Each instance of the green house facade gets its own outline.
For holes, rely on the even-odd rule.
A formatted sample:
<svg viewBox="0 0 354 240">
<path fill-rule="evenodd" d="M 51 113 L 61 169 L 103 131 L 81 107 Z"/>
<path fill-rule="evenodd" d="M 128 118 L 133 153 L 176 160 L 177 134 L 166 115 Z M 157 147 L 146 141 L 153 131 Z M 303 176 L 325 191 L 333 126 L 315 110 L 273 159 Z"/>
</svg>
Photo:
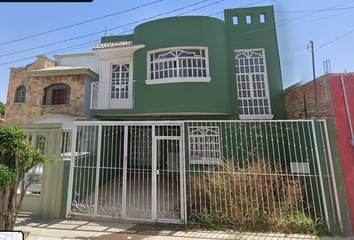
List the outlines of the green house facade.
<svg viewBox="0 0 354 240">
<path fill-rule="evenodd" d="M 138 25 L 134 30 L 134 34 L 102 37 L 101 43 L 93 48 L 93 53 L 100 58 L 99 82 L 93 84 L 92 91 L 90 116 L 98 120 L 217 120 L 285 119 L 284 101 L 276 31 L 272 6 L 231 9 L 224 10 L 224 17 L 225 21 L 207 16 L 189 16 L 173 17 L 155 20 Z"/>
</svg>

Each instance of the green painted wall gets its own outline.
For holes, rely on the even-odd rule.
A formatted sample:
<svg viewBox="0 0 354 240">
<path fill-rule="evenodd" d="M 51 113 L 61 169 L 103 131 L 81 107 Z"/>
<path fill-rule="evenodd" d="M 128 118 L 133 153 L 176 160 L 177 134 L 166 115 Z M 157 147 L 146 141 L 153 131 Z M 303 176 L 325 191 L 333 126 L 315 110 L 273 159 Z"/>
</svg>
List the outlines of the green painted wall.
<svg viewBox="0 0 354 240">
<path fill-rule="evenodd" d="M 202 114 L 201 119 L 238 119 L 237 92 L 236 87 L 234 59 L 234 49 L 241 49 L 265 48 L 272 109 L 275 119 L 286 118 L 285 111 L 282 107 L 284 100 L 276 36 L 272 6 L 267 7 L 236 9 L 225 10 L 225 22 L 219 19 L 203 16 L 189 16 L 165 18 L 144 23 L 137 26 L 134 30 L 134 34 L 126 35 L 102 37 L 102 43 L 132 40 L 136 43 L 144 43 L 145 47 L 136 51 L 134 55 L 134 66 L 133 77 L 135 81 L 135 108 L 129 109 L 91 110 L 91 116 L 99 120 L 146 119 L 199 119 Z M 146 85 L 147 73 L 147 51 L 178 46 L 193 46 L 208 47 L 208 53 L 210 82 L 201 82 L 171 83 Z M 248 11 L 266 13 L 266 23 L 242 24 L 241 17 Z M 240 20 L 238 25 L 233 25 L 232 18 L 236 13 Z M 252 30 L 252 34 L 247 33 Z"/>
<path fill-rule="evenodd" d="M 234 57 L 234 50 L 241 49 L 247 49 L 264 48 L 265 51 L 269 88 L 271 103 L 272 114 L 274 114 L 274 119 L 286 119 L 286 115 L 284 103 L 284 98 L 280 64 L 274 16 L 273 11 L 273 6 L 267 6 L 263 7 L 257 7 L 237 9 L 225 9 L 225 18 L 227 33 L 226 37 L 228 46 L 228 53 L 229 73 L 232 78 L 232 89 L 236 89 Z M 238 112 L 238 108 L 237 101 L 232 101 L 234 114 Z M 246 22 L 246 15 L 251 15 L 252 23 L 248 24 Z M 265 23 L 260 23 L 260 14 L 264 14 L 265 18 Z M 238 24 L 233 24 L 233 16 L 237 16 L 238 20 Z M 237 95 L 236 91 L 232 91 L 232 99 L 237 99 Z"/>
</svg>

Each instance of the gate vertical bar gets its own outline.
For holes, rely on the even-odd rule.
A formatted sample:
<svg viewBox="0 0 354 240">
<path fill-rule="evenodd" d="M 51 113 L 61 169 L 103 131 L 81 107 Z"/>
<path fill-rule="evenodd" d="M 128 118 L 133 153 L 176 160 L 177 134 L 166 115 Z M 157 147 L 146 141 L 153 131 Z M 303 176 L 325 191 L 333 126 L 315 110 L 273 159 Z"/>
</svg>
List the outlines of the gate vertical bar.
<svg viewBox="0 0 354 240">
<path fill-rule="evenodd" d="M 127 180 L 127 160 L 128 154 L 128 125 L 124 125 L 124 140 L 123 145 L 124 143 L 123 158 L 123 179 L 122 198 L 122 215 L 124 219 L 126 216 L 126 196 L 127 186 L 126 188 Z"/>
<path fill-rule="evenodd" d="M 323 175 L 320 163 L 318 148 L 317 141 L 316 137 L 317 138 L 315 126 L 315 121 L 313 120 L 311 120 L 313 134 L 315 151 L 318 168 L 320 180 L 321 192 L 324 206 L 324 210 L 327 224 L 328 230 L 331 231 L 329 221 L 328 211 L 327 207 L 327 203 L 324 191 Z"/>
<path fill-rule="evenodd" d="M 181 200 L 181 221 L 183 221 L 185 225 L 186 223 L 187 225 L 187 211 L 186 204 L 187 206 L 186 199 L 186 185 L 185 157 L 185 136 L 184 123 L 180 124 L 180 140 L 181 138 L 180 145 L 180 178 L 181 184 L 180 182 L 181 190 L 180 188 Z"/>
<path fill-rule="evenodd" d="M 75 159 L 75 146 L 77 139 L 77 125 L 74 121 L 73 128 L 72 138 L 71 147 L 71 156 L 69 174 L 69 181 L 67 202 L 66 214 L 66 218 L 68 218 L 71 210 L 72 191 L 73 185 L 73 178 Z"/>
<path fill-rule="evenodd" d="M 335 176 L 333 164 L 332 154 L 329 142 L 329 137 L 327 127 L 327 121 L 325 120 L 321 120 L 321 121 L 323 124 L 324 128 L 325 138 L 328 155 L 328 159 L 330 167 L 330 171 L 332 176 L 332 183 L 334 191 L 334 195 L 335 203 L 337 214 L 339 226 L 341 230 L 341 232 L 344 232 L 343 227 L 341 215 L 340 204 L 339 205 L 338 193 Z"/>
<path fill-rule="evenodd" d="M 97 143 L 98 141 L 97 148 L 97 158 L 96 173 L 96 177 L 95 192 L 94 215 L 97 215 L 98 203 L 99 182 L 100 161 L 101 157 L 101 151 L 102 133 L 102 125 L 99 125 L 98 132 L 98 138 Z"/>
<path fill-rule="evenodd" d="M 157 175 L 157 153 L 155 131 L 155 125 L 152 125 L 152 189 L 151 187 L 152 191 L 152 219 L 153 221 L 156 220 L 156 216 L 157 200 L 157 178 L 156 173 Z"/>
</svg>

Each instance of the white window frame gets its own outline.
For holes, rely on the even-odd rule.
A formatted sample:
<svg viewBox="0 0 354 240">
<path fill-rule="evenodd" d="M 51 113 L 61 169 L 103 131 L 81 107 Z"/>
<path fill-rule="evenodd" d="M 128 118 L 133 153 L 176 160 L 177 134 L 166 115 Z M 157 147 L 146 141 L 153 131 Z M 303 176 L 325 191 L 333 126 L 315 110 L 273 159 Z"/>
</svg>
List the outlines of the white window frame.
<svg viewBox="0 0 354 240">
<path fill-rule="evenodd" d="M 192 46 L 178 46 L 180 47 L 163 48 L 150 51 L 147 52 L 147 80 L 145 81 L 147 85 L 152 84 L 174 83 L 179 82 L 210 82 L 211 78 L 209 74 L 208 47 Z M 186 60 L 184 59 L 193 61 L 194 59 L 199 60 L 205 60 L 205 66 L 206 76 L 202 77 L 183 77 L 179 76 L 179 70 L 184 68 L 179 66 L 179 60 Z M 204 50 L 205 52 L 205 57 L 198 56 L 192 57 L 193 56 L 187 57 L 179 57 L 177 56 L 173 58 L 169 58 L 157 60 L 151 60 L 151 55 L 159 52 L 168 51 L 185 50 L 189 49 Z M 166 72 L 167 71 L 172 70 L 177 70 L 178 77 L 168 77 L 153 79 L 151 77 L 152 70 L 151 69 L 151 64 L 160 63 L 167 63 L 170 61 L 176 61 L 176 67 L 172 67 L 172 69 L 167 68 Z M 191 67 L 187 66 L 187 70 L 191 69 L 192 71 L 194 70 L 205 69 L 203 68 L 193 68 L 193 62 Z M 153 73 L 155 72 L 153 69 Z M 155 66 L 152 67 L 155 68 Z"/>
<path fill-rule="evenodd" d="M 246 115 L 244 111 L 239 111 L 239 116 L 241 120 L 266 119 L 273 119 L 271 108 L 270 96 L 269 91 L 269 85 L 267 71 L 267 67 L 265 53 L 265 48 L 259 48 L 257 49 L 238 49 L 234 50 L 235 69 L 237 94 L 239 109 L 240 107 L 244 110 L 244 101 L 247 101 L 247 107 L 248 111 Z M 241 59 L 236 57 L 245 53 L 249 56 L 251 52 L 255 52 L 261 50 L 262 54 L 257 60 L 258 62 L 261 57 L 263 60 L 263 64 L 249 64 L 248 72 L 246 72 L 246 67 L 244 67 L 244 72 L 237 71 L 237 67 L 241 70 L 240 64 L 238 67 L 236 61 Z M 253 95 L 255 90 L 259 95 L 258 91 L 261 91 L 262 95 L 261 97 Z M 257 81 L 255 76 L 258 74 L 261 80 L 263 74 L 263 80 Z M 267 100 L 269 106 L 264 106 L 264 100 Z M 246 78 L 244 82 L 238 80 L 242 77 Z M 259 100 L 261 100 L 263 106 L 259 106 Z M 243 92 L 246 92 L 247 96 L 245 97 L 243 96 Z M 251 107 L 253 112 L 251 115 L 249 112 Z M 255 67 L 254 68 L 253 72 L 251 72 L 251 66 Z M 258 108 L 258 113 L 255 113 L 255 108 Z M 256 72 L 256 65 L 260 69 Z M 257 107 L 253 102 L 257 100 Z M 247 57 L 248 61 L 253 58 L 251 57 Z M 268 107 L 268 113 L 266 113 L 266 107 Z M 249 105 L 250 101 L 252 102 L 252 106 Z M 244 83 L 246 88 L 243 88 L 243 84 Z M 261 71 L 261 66 L 263 67 L 263 71 Z M 253 75 L 255 80 L 253 81 L 252 79 Z M 239 105 L 242 100 L 242 106 Z M 262 107 L 263 113 L 260 113 Z M 265 83 L 263 88 L 262 83 Z M 256 88 L 253 87 L 255 83 Z M 261 89 L 257 89 L 261 86 Z M 257 85 L 258 82 L 260 85 Z"/>
<path fill-rule="evenodd" d="M 216 164 L 221 164 L 222 162 L 221 148 L 220 139 L 220 131 L 218 126 L 189 126 L 188 131 L 189 153 L 189 164 L 209 164 L 207 165 Z M 208 148 L 204 149 L 204 156 L 200 155 L 200 159 L 192 158 L 192 149 L 196 149 L 198 143 L 199 147 L 204 145 L 204 147 L 208 146 Z M 192 141 L 192 138 L 198 139 L 199 138 L 204 138 L 203 142 Z M 206 142 L 206 138 L 214 138 L 214 142 Z M 210 155 L 213 157 L 205 157 L 208 150 Z M 214 146 L 210 150 L 210 146 Z M 196 144 L 196 146 L 193 147 L 193 144 Z M 199 134 L 195 134 L 196 131 Z M 197 150 L 200 151 L 202 150 Z"/>
</svg>

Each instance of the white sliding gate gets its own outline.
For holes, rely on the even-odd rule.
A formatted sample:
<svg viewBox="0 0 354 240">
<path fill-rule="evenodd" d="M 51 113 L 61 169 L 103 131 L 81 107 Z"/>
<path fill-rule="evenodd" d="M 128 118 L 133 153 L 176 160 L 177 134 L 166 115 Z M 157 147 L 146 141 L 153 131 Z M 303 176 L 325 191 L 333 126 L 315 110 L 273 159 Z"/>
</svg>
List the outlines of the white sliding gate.
<svg viewBox="0 0 354 240">
<path fill-rule="evenodd" d="M 154 123 L 131 122 L 127 123 L 117 122 L 79 122 L 74 124 L 73 143 L 72 148 L 67 215 L 78 215 L 101 216 L 148 221 L 154 221 L 176 223 L 181 223 L 185 218 L 185 184 L 184 177 L 185 173 L 183 139 L 183 123 L 162 122 Z"/>
</svg>

